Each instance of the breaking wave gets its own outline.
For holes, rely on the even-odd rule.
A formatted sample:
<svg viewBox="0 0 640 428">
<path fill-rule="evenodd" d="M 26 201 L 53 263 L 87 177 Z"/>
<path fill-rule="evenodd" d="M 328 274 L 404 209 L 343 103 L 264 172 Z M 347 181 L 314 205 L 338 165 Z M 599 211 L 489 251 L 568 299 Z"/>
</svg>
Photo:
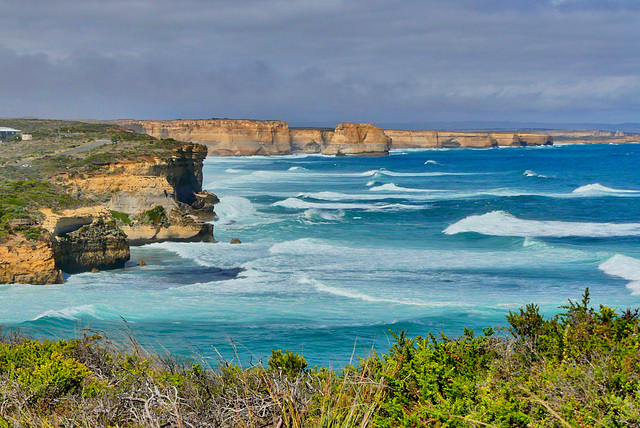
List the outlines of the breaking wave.
<svg viewBox="0 0 640 428">
<path fill-rule="evenodd" d="M 465 218 L 447 227 L 443 232 L 448 235 L 473 232 L 485 235 L 494 236 L 546 237 L 587 237 L 602 238 L 626 236 L 640 236 L 640 223 L 604 223 L 549 221 L 526 220 L 520 219 L 504 211 L 494 211 L 483 215 L 473 215 Z"/>
<path fill-rule="evenodd" d="M 599 265 L 599 269 L 609 276 L 616 276 L 624 279 L 630 281 L 627 286 L 632 292 L 633 295 L 640 295 L 640 260 L 619 254 L 617 254 L 606 261 Z"/>
<path fill-rule="evenodd" d="M 617 189 L 604 186 L 598 183 L 581 186 L 575 189 L 572 193 L 577 194 L 581 194 L 585 195 L 592 194 L 596 195 L 611 194 L 639 194 L 640 191 L 632 190 Z"/>
</svg>

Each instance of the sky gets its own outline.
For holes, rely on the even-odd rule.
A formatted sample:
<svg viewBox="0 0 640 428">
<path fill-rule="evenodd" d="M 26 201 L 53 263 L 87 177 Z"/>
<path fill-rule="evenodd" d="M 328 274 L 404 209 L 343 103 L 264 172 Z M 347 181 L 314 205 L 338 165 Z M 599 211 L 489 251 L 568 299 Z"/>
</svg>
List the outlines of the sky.
<svg viewBox="0 0 640 428">
<path fill-rule="evenodd" d="M 597 122 L 606 123 L 640 122 L 640 0 L 235 0 L 0 0 L 0 117 L 186 119 L 219 117 L 287 120 L 290 124 L 333 124 L 344 121 L 383 123 L 412 123 L 442 121 Z"/>
</svg>

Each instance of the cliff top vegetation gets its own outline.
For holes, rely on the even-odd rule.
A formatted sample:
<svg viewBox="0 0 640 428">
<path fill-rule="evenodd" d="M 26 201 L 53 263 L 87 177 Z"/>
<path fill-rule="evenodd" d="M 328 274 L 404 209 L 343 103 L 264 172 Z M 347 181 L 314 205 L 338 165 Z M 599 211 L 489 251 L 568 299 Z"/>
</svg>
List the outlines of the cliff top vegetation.
<svg viewBox="0 0 640 428">
<path fill-rule="evenodd" d="M 401 331 L 386 354 L 373 354 L 338 371 L 325 368 L 309 368 L 303 356 L 287 351 L 273 350 L 266 368 L 261 364 L 245 368 L 223 361 L 219 367 L 146 352 L 129 332 L 130 346 L 124 347 L 91 332 L 80 340 L 38 341 L 7 333 L 0 338 L 0 427 L 21 426 L 138 426 L 345 427 L 616 427 L 640 425 L 640 332 L 638 310 L 616 310 L 603 306 L 592 308 L 587 290 L 582 299 L 561 307 L 562 313 L 552 318 L 543 317 L 534 303 L 507 315 L 508 326 L 504 330 L 484 329 L 480 336 L 467 329 L 461 337 L 452 340 L 444 335 L 409 338 Z"/>
<path fill-rule="evenodd" d="M 173 140 L 160 140 L 145 134 L 139 134 L 117 125 L 101 123 L 89 123 L 77 121 L 38 119 L 0 119 L 0 126 L 15 128 L 21 130 L 23 134 L 28 134 L 32 135 L 32 140 L 20 140 L 16 138 L 11 138 L 1 143 L 0 158 L 0 165 L 5 167 L 26 165 L 25 168 L 34 167 L 33 160 L 60 155 L 68 155 L 78 159 L 85 159 L 89 158 L 88 163 L 99 161 L 105 162 L 120 159 L 133 159 L 137 156 L 144 155 L 162 155 L 183 144 Z"/>
</svg>

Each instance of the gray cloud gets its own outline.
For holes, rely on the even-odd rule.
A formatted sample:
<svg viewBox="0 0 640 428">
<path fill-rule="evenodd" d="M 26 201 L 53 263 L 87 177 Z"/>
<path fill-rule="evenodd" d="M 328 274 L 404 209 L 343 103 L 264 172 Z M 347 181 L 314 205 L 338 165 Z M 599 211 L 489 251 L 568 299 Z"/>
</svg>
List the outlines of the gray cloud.
<svg viewBox="0 0 640 428">
<path fill-rule="evenodd" d="M 191 0 L 178 2 L 167 0 L 62 0 L 55 2 L 25 0 L 4 5 L 0 25 L 0 90 L 5 100 L 0 108 L 0 116 L 181 118 L 232 117 L 279 118 L 293 122 L 336 122 L 342 120 L 384 122 L 461 120 L 590 121 L 636 121 L 640 110 L 640 28 L 640 2 L 619 0 L 517 0 L 397 2 L 386 0 L 319 1 Z"/>
</svg>

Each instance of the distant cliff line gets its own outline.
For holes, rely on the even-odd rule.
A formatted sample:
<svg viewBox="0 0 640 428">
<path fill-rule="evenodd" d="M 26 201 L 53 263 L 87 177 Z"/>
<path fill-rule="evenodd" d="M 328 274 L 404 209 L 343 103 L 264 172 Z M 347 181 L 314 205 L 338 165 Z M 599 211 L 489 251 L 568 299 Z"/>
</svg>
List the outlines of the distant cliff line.
<svg viewBox="0 0 640 428">
<path fill-rule="evenodd" d="M 283 121 L 272 120 L 268 121 L 240 119 L 207 119 L 205 120 L 118 120 L 117 124 L 138 132 L 148 134 L 157 138 L 172 138 L 179 141 L 206 144 L 210 155 L 225 156 L 269 155 L 284 155 L 300 153 L 319 153 L 327 155 L 379 155 L 387 154 L 391 148 L 452 148 L 456 147 L 473 148 L 553 145 L 552 135 L 543 134 L 512 132 L 449 132 L 425 130 L 410 131 L 398 130 L 384 130 L 372 124 L 356 124 L 347 122 L 337 125 L 335 129 L 319 128 L 293 128 Z"/>
</svg>

